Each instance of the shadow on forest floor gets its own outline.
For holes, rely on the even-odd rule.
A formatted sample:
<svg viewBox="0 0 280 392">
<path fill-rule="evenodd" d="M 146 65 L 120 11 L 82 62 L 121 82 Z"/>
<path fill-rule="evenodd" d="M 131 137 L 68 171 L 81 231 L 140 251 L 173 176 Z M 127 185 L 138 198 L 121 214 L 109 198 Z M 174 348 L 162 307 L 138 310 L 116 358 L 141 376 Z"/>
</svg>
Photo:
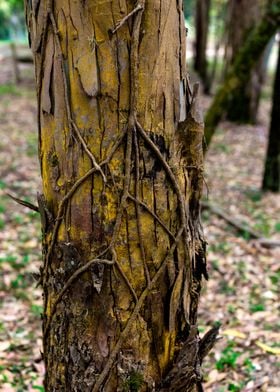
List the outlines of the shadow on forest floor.
<svg viewBox="0 0 280 392">
<path fill-rule="evenodd" d="M 9 64 L 2 61 L 0 96 L 0 120 L 1 124 L 0 157 L 1 174 L 0 179 L 0 270 L 2 277 L 0 285 L 0 363 L 0 390 L 4 392 L 42 390 L 43 365 L 40 352 L 41 344 L 40 314 L 42 310 L 40 289 L 36 288 L 33 274 L 37 272 L 40 264 L 40 225 L 38 216 L 25 208 L 18 206 L 4 192 L 9 192 L 34 203 L 36 199 L 36 193 L 40 186 L 39 168 L 37 158 L 36 113 L 35 94 L 30 86 L 31 69 L 24 69 L 29 81 L 16 87 L 11 84 L 11 73 Z M 221 339 L 203 367 L 205 378 L 205 392 L 237 391 L 262 391 L 275 392 L 279 390 L 280 355 L 279 310 L 280 280 L 280 248 L 268 249 L 262 247 L 255 241 L 248 241 L 246 235 L 240 237 L 232 227 L 209 211 L 203 211 L 203 217 L 208 243 L 208 257 L 210 280 L 203 290 L 200 306 L 199 323 L 202 335 L 215 322 L 222 322 Z M 207 155 L 206 166 L 206 179 L 209 190 L 209 200 L 224 209 L 233 218 L 246 222 L 265 237 L 280 238 L 280 195 L 262 194 L 260 190 L 269 118 L 269 103 L 262 102 L 260 123 L 256 126 L 238 126 L 228 123 L 221 123 Z M 208 107 L 208 99 L 203 98 L 203 106 Z"/>
</svg>

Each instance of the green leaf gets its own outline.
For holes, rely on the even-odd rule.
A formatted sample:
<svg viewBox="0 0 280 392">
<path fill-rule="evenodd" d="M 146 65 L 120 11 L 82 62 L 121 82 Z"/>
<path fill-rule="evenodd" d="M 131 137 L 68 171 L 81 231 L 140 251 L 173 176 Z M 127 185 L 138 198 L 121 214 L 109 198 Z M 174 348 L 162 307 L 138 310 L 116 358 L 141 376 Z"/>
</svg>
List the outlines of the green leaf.
<svg viewBox="0 0 280 392">
<path fill-rule="evenodd" d="M 43 392 L 45 391 L 44 387 L 42 386 L 37 385 L 33 385 L 32 388 L 33 390 L 37 390 Z"/>
</svg>

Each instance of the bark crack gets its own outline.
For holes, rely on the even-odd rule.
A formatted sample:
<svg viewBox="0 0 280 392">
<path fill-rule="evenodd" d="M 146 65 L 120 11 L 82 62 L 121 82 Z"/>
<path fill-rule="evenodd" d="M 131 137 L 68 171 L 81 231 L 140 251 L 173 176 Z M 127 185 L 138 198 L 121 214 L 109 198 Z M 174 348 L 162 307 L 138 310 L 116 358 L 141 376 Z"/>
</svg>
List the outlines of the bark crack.
<svg viewBox="0 0 280 392">
<path fill-rule="evenodd" d="M 124 167 L 121 171 L 122 188 L 118 202 L 111 240 L 104 250 L 83 265 L 78 267 L 65 282 L 50 306 L 44 327 L 44 342 L 48 337 L 52 322 L 57 311 L 58 305 L 74 282 L 96 264 L 107 265 L 110 270 L 110 284 L 114 305 L 118 305 L 112 289 L 112 271 L 120 275 L 129 292 L 132 310 L 110 353 L 108 358 L 93 387 L 92 392 L 100 392 L 131 329 L 142 311 L 147 298 L 158 283 L 163 274 L 171 271 L 172 281 L 169 287 L 170 295 L 164 305 L 168 309 L 169 331 L 175 335 L 178 309 L 183 305 L 187 327 L 191 328 L 188 322 L 197 321 L 192 318 L 199 296 L 201 275 L 194 276 L 204 262 L 201 257 L 200 250 L 195 248 L 196 242 L 204 241 L 195 232 L 198 217 L 189 214 L 184 194 L 175 168 L 169 164 L 169 156 L 165 155 L 160 142 L 137 118 L 137 107 L 139 92 L 139 54 L 140 32 L 145 4 L 145 0 L 138 0 L 136 7 L 114 26 L 111 32 L 111 40 L 114 33 L 118 44 L 117 32 L 128 20 L 132 22 L 131 42 L 128 50 L 130 59 L 130 89 L 129 114 L 126 128 L 113 146 L 107 157 L 102 160 L 102 147 L 105 131 L 105 124 L 101 141 L 99 162 L 95 157 L 85 139 L 72 114 L 67 79 L 67 71 L 63 62 L 62 45 L 53 12 L 49 6 L 46 16 L 46 25 L 43 36 L 42 46 L 46 45 L 47 25 L 50 21 L 55 40 L 55 44 L 62 75 L 67 122 L 73 141 L 80 144 L 85 155 L 90 161 L 92 167 L 74 183 L 59 202 L 56 216 L 54 220 L 48 248 L 45 257 L 41 280 L 46 293 L 51 269 L 50 261 L 56 245 L 59 230 L 72 197 L 85 181 L 95 174 L 101 177 L 104 190 L 110 180 L 115 185 L 109 164 L 120 146 L 124 149 Z M 125 214 L 128 203 L 134 204 L 136 221 L 136 226 L 141 258 L 145 273 L 146 285 L 137 291 L 123 269 L 117 254 L 117 242 L 122 228 L 125 222 L 126 237 L 129 244 L 128 225 L 129 216 Z M 154 212 L 144 201 L 144 191 L 141 182 L 142 170 L 146 170 L 143 155 L 145 150 L 150 151 L 155 164 L 161 168 L 169 182 L 170 198 L 167 190 L 167 203 L 176 209 L 175 214 L 179 215 L 179 223 L 160 217 L 161 205 L 150 204 L 155 207 Z M 144 218 L 141 218 L 141 210 L 145 211 L 146 215 L 154 219 L 155 235 L 157 239 L 157 229 L 162 230 L 169 239 L 164 252 L 159 258 L 155 272 L 148 264 L 144 233 Z M 158 36 L 159 53 L 161 50 L 172 2 L 170 1 L 166 10 L 166 20 L 163 19 L 164 10 L 160 8 L 160 16 Z M 168 97 L 163 92 L 163 127 L 167 126 Z M 195 374 L 197 361 L 191 363 L 187 361 L 183 363 L 183 368 L 189 373 Z M 120 86 L 121 82 L 119 49 L 117 45 L 118 91 L 118 98 L 120 98 Z M 190 170 L 202 168 L 192 162 L 187 166 Z M 191 285 L 191 305 L 181 297 L 188 297 Z M 181 63 L 182 42 L 181 30 L 179 30 L 180 40 L 180 65 Z M 174 260 L 172 272 L 168 265 L 171 256 Z M 118 127 L 120 127 L 120 109 L 118 105 Z M 156 182 L 153 186 L 154 198 L 157 192 Z M 196 335 L 189 333 L 190 339 L 197 339 Z M 128 253 L 131 265 L 132 257 L 128 246 Z M 191 375 L 190 381 L 194 384 L 198 376 L 194 379 Z M 205 353 L 206 342 L 200 351 Z M 157 59 L 152 68 L 153 74 L 157 63 Z M 43 72 L 43 61 L 38 71 Z M 181 19 L 180 9 L 178 10 L 179 22 Z M 99 98 L 96 97 L 99 112 Z M 176 202 L 172 206 L 172 196 Z M 113 310 L 117 319 L 117 309 Z M 195 358 L 199 357 L 197 350 Z M 182 3 L 177 1 L 177 5 Z"/>
</svg>

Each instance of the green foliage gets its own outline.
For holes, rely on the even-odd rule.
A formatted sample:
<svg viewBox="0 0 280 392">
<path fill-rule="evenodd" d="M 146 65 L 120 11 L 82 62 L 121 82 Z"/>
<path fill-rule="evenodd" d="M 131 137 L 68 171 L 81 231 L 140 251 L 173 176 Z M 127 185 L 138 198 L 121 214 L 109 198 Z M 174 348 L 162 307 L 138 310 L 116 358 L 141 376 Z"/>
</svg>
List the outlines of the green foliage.
<svg viewBox="0 0 280 392">
<path fill-rule="evenodd" d="M 216 41 L 220 41 L 223 36 L 224 35 L 226 26 L 225 25 L 227 10 L 227 5 L 228 1 L 226 0 L 211 0 L 210 15 L 210 26 L 209 30 L 210 36 Z M 222 64 L 222 62 L 219 63 Z"/>
<path fill-rule="evenodd" d="M 280 270 L 278 271 L 268 277 L 270 278 L 272 284 L 277 286 L 280 285 Z"/>
<path fill-rule="evenodd" d="M 185 0 L 183 1 L 184 7 L 184 12 L 185 18 L 187 21 L 191 21 L 190 20 L 194 14 L 195 2 L 194 0 Z"/>
<path fill-rule="evenodd" d="M 25 30 L 24 11 L 24 6 L 22 0 L 0 0 L 0 40 L 7 40 L 11 39 L 13 31 L 18 30 L 20 33 L 20 35 L 23 35 Z"/>
<path fill-rule="evenodd" d="M 228 313 L 232 314 L 232 315 L 236 313 L 236 307 L 234 305 L 230 304 L 229 304 L 227 308 Z"/>
<path fill-rule="evenodd" d="M 9 15 L 13 12 L 19 12 L 23 10 L 23 1 L 21 0 L 0 0 L 0 10 L 2 10 L 4 12 Z"/>
<path fill-rule="evenodd" d="M 15 279 L 11 281 L 11 288 L 15 289 L 22 288 L 20 289 L 27 288 L 29 286 L 29 282 L 27 281 L 26 276 L 26 275 L 21 273 L 17 275 Z"/>
<path fill-rule="evenodd" d="M 255 367 L 250 358 L 246 358 L 243 363 L 243 364 L 245 368 L 246 373 L 249 375 L 250 375 L 255 371 Z"/>
<path fill-rule="evenodd" d="M 261 201 L 262 197 L 262 192 L 258 190 L 250 190 L 245 193 L 248 198 L 252 201 L 254 202 L 258 202 Z"/>
<path fill-rule="evenodd" d="M 17 258 L 16 256 L 10 255 L 5 255 L 7 256 L 0 257 L 0 263 L 3 262 L 8 262 L 12 264 L 12 263 L 16 262 Z"/>
<path fill-rule="evenodd" d="M 237 383 L 230 383 L 228 386 L 228 391 L 238 392 L 243 390 L 241 389 L 244 387 L 244 383 L 240 382 L 242 383 L 235 384 Z"/>
<path fill-rule="evenodd" d="M 221 241 L 221 242 L 215 244 L 211 244 L 208 249 L 215 253 L 228 254 L 230 252 L 230 248 L 228 243 L 226 242 Z"/>
<path fill-rule="evenodd" d="M 37 139 L 37 134 L 33 133 L 35 134 L 29 134 L 27 140 L 27 151 L 26 151 L 28 156 L 31 157 L 36 156 L 38 152 L 37 145 L 38 137 Z"/>
<path fill-rule="evenodd" d="M 6 183 L 2 180 L 0 180 L 0 189 L 5 189 L 6 187 Z M 1 89 L 1 85 L 0 87 Z"/>
<path fill-rule="evenodd" d="M 244 281 L 246 281 L 247 277 L 246 275 L 247 269 L 247 265 L 245 261 L 244 260 L 240 260 L 239 262 L 238 260 L 237 266 L 237 270 L 241 279 Z"/>
<path fill-rule="evenodd" d="M 22 215 L 18 214 L 14 214 L 13 216 L 13 220 L 19 225 L 22 225 L 24 222 L 24 217 Z"/>
<path fill-rule="evenodd" d="M 236 362 L 241 353 L 238 352 L 234 350 L 235 345 L 235 341 L 229 341 L 227 346 L 222 352 L 221 358 L 216 362 L 216 366 L 217 370 L 222 371 L 228 367 L 231 368 L 235 368 L 236 366 Z"/>
<path fill-rule="evenodd" d="M 124 384 L 124 390 L 127 392 L 136 392 L 140 391 L 140 389 L 144 382 L 144 378 L 142 374 L 134 370 L 132 370 Z"/>
<path fill-rule="evenodd" d="M 5 220 L 2 218 L 0 218 L 0 230 L 4 229 L 5 225 Z"/>
<path fill-rule="evenodd" d="M 2 96 L 8 94 L 15 95 L 19 96 L 20 94 L 19 90 L 18 89 L 15 85 L 11 84 L 4 84 L 0 85 L 0 96 Z"/>
<path fill-rule="evenodd" d="M 33 304 L 31 306 L 31 310 L 32 314 L 36 317 L 40 317 L 43 312 L 43 307 L 41 305 Z"/>
<path fill-rule="evenodd" d="M 254 303 L 256 304 L 251 304 L 250 306 L 250 310 L 253 314 L 254 313 L 261 311 L 264 311 L 265 309 L 265 305 L 262 303 Z"/>
<path fill-rule="evenodd" d="M 0 8 L 0 37 L 2 40 L 6 40 L 9 39 L 10 35 L 9 32 L 9 28 L 7 19 L 5 13 Z"/>
<path fill-rule="evenodd" d="M 198 326 L 198 329 L 199 333 L 204 333 L 205 331 L 205 327 L 203 326 Z"/>
<path fill-rule="evenodd" d="M 212 269 L 215 271 L 219 271 L 219 264 L 220 264 L 218 259 L 215 259 L 211 261 Z"/>
<path fill-rule="evenodd" d="M 222 325 L 221 321 L 217 320 L 215 322 L 214 320 L 213 327 L 219 327 L 219 329 Z"/>
<path fill-rule="evenodd" d="M 44 392 L 45 390 L 43 386 L 35 385 L 34 386 L 33 384 L 32 389 L 35 390 L 39 391 Z"/>
<path fill-rule="evenodd" d="M 279 16 L 280 10 L 280 4 L 278 3 L 273 3 L 271 6 L 271 10 L 272 14 L 277 15 L 275 16 Z"/>
<path fill-rule="evenodd" d="M 257 231 L 261 232 L 264 236 L 269 236 L 269 235 L 271 231 L 271 225 L 269 219 L 264 213 L 260 212 L 254 217 L 256 220 L 256 224 L 254 225 L 254 229 Z"/>
<path fill-rule="evenodd" d="M 236 293 L 236 289 L 232 286 L 225 280 L 222 279 L 219 283 L 219 289 L 220 293 L 222 293 L 226 295 L 234 295 Z"/>
<path fill-rule="evenodd" d="M 223 153 L 229 154 L 231 151 L 230 145 L 229 147 L 227 144 L 223 143 L 219 143 L 215 145 L 215 149 L 220 152 L 225 152 Z"/>
</svg>

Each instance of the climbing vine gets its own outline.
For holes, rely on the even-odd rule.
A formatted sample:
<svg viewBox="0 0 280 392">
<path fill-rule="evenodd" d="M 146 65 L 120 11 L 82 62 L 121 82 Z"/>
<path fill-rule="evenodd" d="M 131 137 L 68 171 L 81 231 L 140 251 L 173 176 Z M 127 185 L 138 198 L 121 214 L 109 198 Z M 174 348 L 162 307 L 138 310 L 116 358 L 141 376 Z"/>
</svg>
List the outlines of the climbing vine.
<svg viewBox="0 0 280 392">
<path fill-rule="evenodd" d="M 134 305 L 124 327 L 120 332 L 115 344 L 111 349 L 105 363 L 92 388 L 92 392 L 98 392 L 104 386 L 119 353 L 135 321 L 143 309 L 144 303 L 159 282 L 167 268 L 171 257 L 177 252 L 184 255 L 178 262 L 177 271 L 173 270 L 174 280 L 169 302 L 169 329 L 176 339 L 176 315 L 179 307 L 183 306 L 188 334 L 174 361 L 177 371 L 176 375 L 172 368 L 159 387 L 159 391 L 171 390 L 171 383 L 178 384 L 174 383 L 174 377 L 180 385 L 190 387 L 201 382 L 199 367 L 200 363 L 216 337 L 217 331 L 203 342 L 203 356 L 196 326 L 196 316 L 202 276 L 207 277 L 205 258 L 205 244 L 199 220 L 199 201 L 203 179 L 202 150 L 203 124 L 197 113 L 197 89 L 190 95 L 191 90 L 186 78 L 187 88 L 186 120 L 178 125 L 180 141 L 185 168 L 185 177 L 190 197 L 187 201 L 178 180 L 177 168 L 171 166 L 154 139 L 151 131 L 145 130 L 138 118 L 137 108 L 139 92 L 139 47 L 141 36 L 141 26 L 146 4 L 146 0 L 139 0 L 133 10 L 111 28 L 110 33 L 111 40 L 125 24 L 129 23 L 131 27 L 131 38 L 129 54 L 130 66 L 130 80 L 129 111 L 126 125 L 122 133 L 115 142 L 106 158 L 99 162 L 91 150 L 78 126 L 71 107 L 70 95 L 60 36 L 52 6 L 52 1 L 48 0 L 36 41 L 32 43 L 36 62 L 39 109 L 42 91 L 43 67 L 48 34 L 53 34 L 55 50 L 61 70 L 68 130 L 74 143 L 81 145 L 90 162 L 92 167 L 74 183 L 59 202 L 56 216 L 52 218 L 45 203 L 39 203 L 39 209 L 43 220 L 48 222 L 43 227 L 45 255 L 40 281 L 45 292 L 45 318 L 43 326 L 43 338 L 46 343 L 59 305 L 71 285 L 76 281 L 94 265 L 108 265 L 121 277 L 129 292 Z M 55 299 L 49 302 L 47 297 L 49 281 L 51 274 L 51 263 L 61 223 L 65 218 L 66 210 L 74 195 L 86 181 L 94 175 L 100 176 L 105 190 L 111 179 L 109 165 L 119 148 L 124 148 L 124 161 L 122 189 L 110 241 L 106 247 L 73 271 L 58 292 Z M 169 184 L 177 199 L 178 221 L 177 229 L 170 228 L 159 215 L 140 199 L 140 154 L 143 149 L 147 149 L 165 174 Z M 134 203 L 138 241 L 145 277 L 146 285 L 139 295 L 119 262 L 116 247 L 124 213 L 130 203 Z M 141 215 L 142 210 L 151 216 L 168 236 L 170 240 L 170 246 L 154 273 L 149 268 L 144 243 Z M 190 306 L 185 300 L 189 295 L 191 299 Z M 181 377 L 183 372 L 188 375 L 188 379 Z M 91 41 L 96 48 L 99 42 Z M 134 188 L 132 192 L 131 185 L 134 180 Z M 178 8 L 182 6 L 178 0 Z M 41 115 L 39 110 L 39 125 Z M 194 349 L 189 350 L 190 344 Z M 191 203 L 192 210 L 188 210 Z"/>
</svg>

